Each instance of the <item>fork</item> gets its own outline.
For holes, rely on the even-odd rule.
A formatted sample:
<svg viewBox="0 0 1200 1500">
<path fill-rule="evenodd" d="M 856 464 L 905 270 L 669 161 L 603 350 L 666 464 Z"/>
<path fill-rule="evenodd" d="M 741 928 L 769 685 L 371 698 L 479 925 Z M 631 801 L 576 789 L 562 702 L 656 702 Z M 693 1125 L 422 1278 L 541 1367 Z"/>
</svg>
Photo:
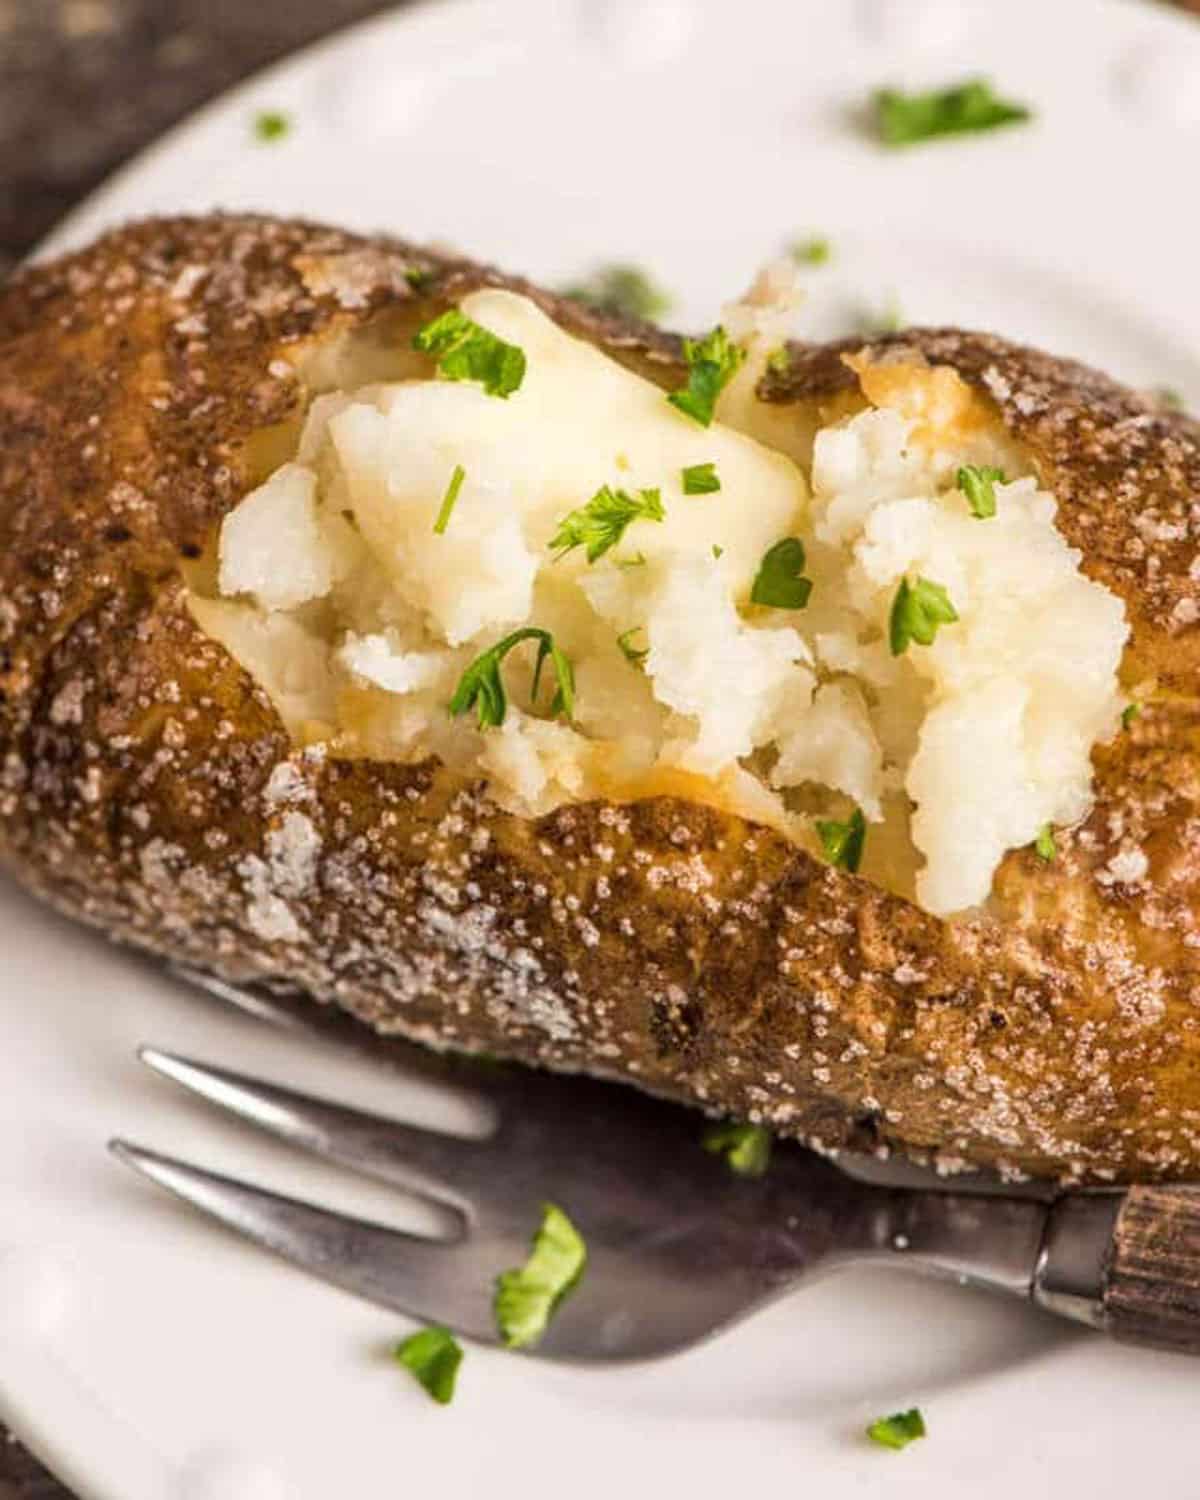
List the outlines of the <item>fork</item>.
<svg viewBox="0 0 1200 1500">
<path fill-rule="evenodd" d="M 174 976 L 262 1019 L 311 1032 L 386 1060 L 488 1110 L 494 1126 L 487 1136 L 468 1139 L 386 1118 L 216 1066 L 144 1046 L 138 1056 L 155 1072 L 277 1138 L 442 1207 L 449 1227 L 444 1238 L 411 1234 L 322 1208 L 118 1139 L 109 1144 L 117 1158 L 219 1221 L 305 1270 L 378 1305 L 445 1327 L 484 1344 L 500 1342 L 491 1304 L 496 1273 L 523 1262 L 547 1201 L 565 1209 L 589 1248 L 586 1273 L 533 1353 L 574 1363 L 643 1360 L 681 1351 L 730 1326 L 816 1274 L 861 1262 L 901 1265 L 1000 1292 L 1134 1343 L 1200 1353 L 1200 1189 L 1166 1186 L 1055 1194 L 1044 1185 L 1017 1190 L 981 1174 L 950 1189 L 932 1174 L 902 1169 L 903 1187 L 861 1160 L 837 1163 L 798 1146 L 777 1142 L 766 1176 L 749 1180 L 701 1148 L 702 1117 L 619 1085 L 440 1055 L 371 1033 L 350 1018 L 266 985 L 234 985 L 198 970 L 175 967 Z"/>
</svg>

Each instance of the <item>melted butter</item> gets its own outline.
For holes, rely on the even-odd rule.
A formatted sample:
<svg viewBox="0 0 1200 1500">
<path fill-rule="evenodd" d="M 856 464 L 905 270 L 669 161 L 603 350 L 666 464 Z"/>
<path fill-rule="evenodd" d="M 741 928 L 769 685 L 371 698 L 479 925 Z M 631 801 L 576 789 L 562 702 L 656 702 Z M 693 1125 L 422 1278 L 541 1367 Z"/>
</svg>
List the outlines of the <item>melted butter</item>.
<svg viewBox="0 0 1200 1500">
<path fill-rule="evenodd" d="M 863 395 L 871 406 L 893 409 L 913 423 L 911 441 L 932 452 L 968 447 L 976 440 L 995 431 L 996 417 L 991 405 L 961 378 L 957 371 L 947 366 L 931 366 L 919 359 L 899 361 L 875 359 L 868 349 L 857 354 L 843 356 L 844 363 L 857 374 Z"/>
</svg>

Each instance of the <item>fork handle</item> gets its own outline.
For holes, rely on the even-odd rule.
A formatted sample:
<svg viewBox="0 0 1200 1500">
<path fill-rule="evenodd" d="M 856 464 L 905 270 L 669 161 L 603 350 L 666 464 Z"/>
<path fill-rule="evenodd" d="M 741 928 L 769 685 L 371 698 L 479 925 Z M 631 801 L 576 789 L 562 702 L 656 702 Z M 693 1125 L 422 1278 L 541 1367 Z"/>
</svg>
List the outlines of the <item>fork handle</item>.
<svg viewBox="0 0 1200 1500">
<path fill-rule="evenodd" d="M 1136 1186 L 1123 1192 L 1073 1195 L 1061 1199 L 1051 1208 L 1034 1283 L 1034 1299 L 1049 1309 L 1100 1328 L 1121 1342 L 1200 1355 L 1200 1188 L 1180 1186 Z"/>
<path fill-rule="evenodd" d="M 1132 1188 L 1126 1193 L 1116 1222 L 1103 1293 L 1106 1328 L 1117 1340 L 1200 1355 L 1200 1188 L 1173 1186 Z"/>
</svg>

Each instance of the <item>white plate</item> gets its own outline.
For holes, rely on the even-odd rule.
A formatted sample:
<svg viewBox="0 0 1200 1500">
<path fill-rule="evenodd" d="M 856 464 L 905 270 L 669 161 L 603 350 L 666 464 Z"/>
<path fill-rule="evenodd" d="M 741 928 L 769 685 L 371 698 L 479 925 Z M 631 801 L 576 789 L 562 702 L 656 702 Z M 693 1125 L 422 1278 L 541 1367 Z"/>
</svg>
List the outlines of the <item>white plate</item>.
<svg viewBox="0 0 1200 1500">
<path fill-rule="evenodd" d="M 639 1370 L 591 1374 L 470 1350 L 455 1407 L 439 1410 L 385 1356 L 402 1327 L 396 1319 L 309 1280 L 206 1225 L 105 1158 L 102 1143 L 116 1131 L 402 1222 L 393 1201 L 251 1138 L 144 1074 L 132 1057 L 137 1042 L 153 1041 L 382 1104 L 389 1082 L 213 1009 L 4 888 L 0 900 L 0 1411 L 87 1500 L 328 1500 L 420 1489 L 444 1498 L 687 1493 L 695 1500 L 741 1492 L 911 1496 L 1127 1495 L 1135 1485 L 1178 1496 L 1193 1485 L 1196 1367 L 1177 1359 L 1132 1353 L 980 1295 L 881 1275 L 850 1275 L 805 1291 L 704 1350 Z M 67 248 L 128 214 L 247 205 L 449 242 L 555 285 L 600 260 L 634 258 L 676 291 L 681 322 L 702 325 L 763 258 L 798 233 L 829 234 L 836 261 L 812 276 L 814 329 L 897 295 L 907 319 L 988 326 L 1102 363 L 1139 386 L 1174 386 L 1200 405 L 1195 164 L 1200 148 L 1200 25 L 1139 0 L 735 0 L 459 1 L 385 17 L 299 56 L 210 107 L 121 175 L 58 233 L 51 248 Z M 852 112 L 878 82 L 944 83 L 982 70 L 1039 111 L 1034 127 L 892 155 L 863 140 Z M 869 1447 L 860 1436 L 866 1419 L 919 1400 L 932 1436 L 900 1456 Z M 256 145 L 250 125 L 258 109 L 285 109 L 297 123 L 283 143 Z"/>
</svg>

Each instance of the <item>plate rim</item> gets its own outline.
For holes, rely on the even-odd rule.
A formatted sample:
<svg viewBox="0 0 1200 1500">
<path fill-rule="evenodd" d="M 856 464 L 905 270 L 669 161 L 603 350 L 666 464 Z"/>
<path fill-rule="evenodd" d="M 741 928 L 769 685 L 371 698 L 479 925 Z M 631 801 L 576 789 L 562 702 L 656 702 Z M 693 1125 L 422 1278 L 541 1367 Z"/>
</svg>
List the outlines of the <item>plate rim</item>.
<svg viewBox="0 0 1200 1500">
<path fill-rule="evenodd" d="M 307 68 L 339 47 L 361 43 L 362 39 L 420 18 L 459 16 L 466 24 L 476 13 L 496 14 L 493 0 L 413 0 L 413 3 L 355 21 L 309 43 L 254 72 L 182 118 L 164 134 L 138 152 L 67 213 L 39 243 L 26 260 L 37 260 L 61 253 L 105 212 L 105 205 L 165 157 L 173 155 L 194 131 L 205 128 L 211 120 L 252 103 L 257 95 L 271 88 L 275 78 Z M 1199 23 L 1161 0 L 1102 0 L 1096 6 L 1097 16 L 1105 9 L 1144 16 L 1150 11 L 1157 12 L 1157 18 L 1182 27 L 1194 27 Z M 512 0 L 511 10 L 531 14 L 545 8 L 544 0 Z M 132 1499 L 114 1487 L 93 1491 L 90 1479 L 84 1493 Z M 988 8 L 984 0 L 969 0 L 983 10 Z M 49 1463 L 62 1462 L 47 1449 Z M 831 0 L 810 0 L 812 4 Z"/>
</svg>

